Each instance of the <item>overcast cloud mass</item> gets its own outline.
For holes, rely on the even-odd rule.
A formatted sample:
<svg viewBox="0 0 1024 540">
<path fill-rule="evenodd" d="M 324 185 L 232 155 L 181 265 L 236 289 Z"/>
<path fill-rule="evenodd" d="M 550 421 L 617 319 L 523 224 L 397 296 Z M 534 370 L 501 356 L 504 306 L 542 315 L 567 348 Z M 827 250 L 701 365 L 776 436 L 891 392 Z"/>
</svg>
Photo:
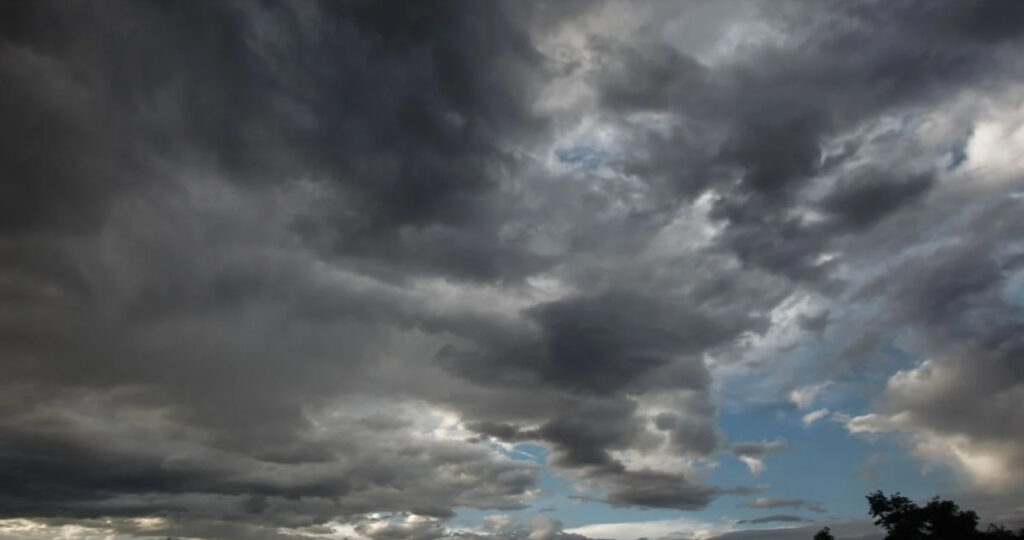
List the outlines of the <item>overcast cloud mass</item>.
<svg viewBox="0 0 1024 540">
<path fill-rule="evenodd" d="M 988 519 L 1009 524 L 1024 517 L 1024 114 L 1024 2 L 995 1 L 371 2 L 10 1 L 0 2 L 0 539 L 109 538 L 468 540 L 807 538 L 826 523 L 842 538 L 871 538 L 862 496 L 875 487 L 922 497 L 950 494 Z"/>
</svg>

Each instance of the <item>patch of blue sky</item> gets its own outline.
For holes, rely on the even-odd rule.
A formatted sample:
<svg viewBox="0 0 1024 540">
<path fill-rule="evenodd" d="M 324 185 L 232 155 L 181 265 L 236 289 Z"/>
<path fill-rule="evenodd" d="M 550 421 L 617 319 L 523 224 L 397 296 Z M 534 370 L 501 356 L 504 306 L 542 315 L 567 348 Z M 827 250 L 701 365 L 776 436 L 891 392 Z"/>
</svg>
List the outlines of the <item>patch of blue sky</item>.
<svg viewBox="0 0 1024 540">
<path fill-rule="evenodd" d="M 719 514 L 741 519 L 753 519 L 771 513 L 797 514 L 812 520 L 863 517 L 865 510 L 864 495 L 875 489 L 890 491 L 899 490 L 911 497 L 926 498 L 949 488 L 951 479 L 948 471 L 937 469 L 926 475 L 922 473 L 922 464 L 910 457 L 896 438 L 889 436 L 851 436 L 840 422 L 824 419 L 810 426 L 766 408 L 741 413 L 722 415 L 720 423 L 727 433 L 742 433 L 744 440 L 787 440 L 788 450 L 764 456 L 766 469 L 756 477 L 736 458 L 723 455 L 720 464 L 711 477 L 712 483 L 720 486 L 763 485 L 770 486 L 762 492 L 745 497 L 722 497 L 704 511 L 708 518 Z M 825 513 L 812 512 L 809 507 L 793 508 L 755 509 L 744 506 L 757 497 L 799 499 L 823 506 Z"/>
<path fill-rule="evenodd" d="M 853 385 L 838 381 L 824 391 L 808 408 L 799 409 L 787 399 L 785 382 L 798 386 L 824 381 L 829 369 L 816 366 L 836 355 L 846 344 L 843 340 L 810 338 L 785 352 L 788 360 L 771 365 L 772 382 L 766 383 L 764 368 L 737 375 L 716 390 L 716 400 L 720 405 L 719 424 L 732 442 L 784 439 L 790 449 L 764 456 L 765 471 L 755 476 L 747 466 L 726 450 L 716 456 L 717 466 L 703 471 L 701 481 L 724 489 L 770 485 L 764 492 L 747 495 L 724 495 L 700 511 L 614 507 L 599 501 L 600 493 L 580 493 L 574 489 L 574 482 L 547 466 L 549 449 L 539 444 L 519 444 L 503 451 L 510 459 L 534 462 L 541 466 L 538 486 L 544 493 L 529 501 L 527 509 L 505 511 L 460 508 L 455 519 L 456 526 L 479 527 L 487 515 L 506 514 L 523 521 L 546 511 L 558 516 L 566 528 L 598 523 L 650 521 L 684 518 L 728 526 L 739 520 L 761 517 L 770 513 L 793 513 L 813 520 L 857 518 L 864 517 L 864 495 L 873 490 L 900 491 L 914 498 L 927 498 L 951 487 L 949 470 L 936 469 L 924 476 L 922 463 L 909 455 L 895 435 L 851 435 L 842 424 L 829 415 L 808 426 L 801 420 L 804 414 L 822 407 L 852 416 L 870 412 L 872 396 L 882 389 L 892 372 L 916 365 L 919 359 L 899 346 L 899 333 L 883 336 L 879 353 L 884 370 L 876 363 L 874 375 Z M 828 513 L 813 512 L 808 508 L 756 509 L 743 506 L 758 497 L 798 498 L 824 506 Z M 749 390 L 762 382 L 765 386 L 755 393 Z M 755 394 L 765 399 L 750 399 Z"/>
<path fill-rule="evenodd" d="M 592 171 L 597 169 L 604 165 L 612 156 L 612 152 L 608 150 L 586 145 L 563 148 L 559 148 L 555 150 L 555 156 L 561 163 L 567 166 L 585 171 Z"/>
<path fill-rule="evenodd" d="M 826 418 L 808 427 L 800 421 L 800 411 L 780 404 L 720 415 L 720 425 L 726 433 L 743 433 L 742 440 L 786 440 L 788 450 L 764 456 L 766 469 L 756 476 L 733 455 L 723 452 L 717 456 L 717 466 L 703 472 L 700 481 L 726 489 L 740 487 L 762 487 L 763 491 L 746 495 L 722 495 L 702 510 L 646 509 L 612 506 L 598 501 L 598 493 L 580 493 L 573 488 L 573 482 L 547 466 L 549 452 L 543 445 L 519 444 L 506 454 L 512 459 L 540 464 L 539 487 L 544 494 L 529 501 L 528 508 L 508 511 L 460 508 L 453 523 L 456 527 L 479 527 L 487 515 L 504 514 L 525 522 L 536 515 L 547 512 L 557 515 L 566 528 L 598 523 L 653 521 L 683 518 L 729 526 L 743 519 L 753 519 L 773 513 L 795 514 L 814 520 L 863 518 L 865 510 L 864 495 L 876 489 L 892 492 L 898 490 L 915 499 L 924 499 L 949 490 L 953 484 L 949 470 L 937 468 L 925 474 L 924 464 L 909 455 L 896 437 L 889 435 L 852 436 L 840 422 Z M 825 513 L 813 512 L 810 507 L 765 509 L 745 506 L 756 497 L 798 499 L 823 506 Z"/>
<path fill-rule="evenodd" d="M 715 385 L 715 401 L 724 412 L 737 412 L 752 408 L 776 407 L 793 408 L 787 397 L 789 391 L 797 387 L 819 383 L 829 378 L 831 371 L 824 363 L 839 354 L 844 344 L 833 340 L 818 341 L 810 337 L 806 342 L 784 349 L 780 349 L 764 355 L 765 359 L 743 371 L 728 375 L 721 383 Z M 834 393 L 821 396 L 827 398 L 828 406 L 834 406 L 837 401 Z"/>
<path fill-rule="evenodd" d="M 921 359 L 900 345 L 901 332 L 895 329 L 877 338 L 881 345 L 864 354 L 875 356 L 853 366 L 864 365 L 864 373 L 843 373 L 833 359 L 859 336 L 842 339 L 830 331 L 822 341 L 810 340 L 797 345 L 747 372 L 732 375 L 716 389 L 716 402 L 720 404 L 719 424 L 732 441 L 764 441 L 782 439 L 788 442 L 789 450 L 764 456 L 765 471 L 756 476 L 735 456 L 721 454 L 719 467 L 710 475 L 711 483 L 724 487 L 765 484 L 772 486 L 763 493 L 744 498 L 723 497 L 707 508 L 701 517 L 712 520 L 727 516 L 740 519 L 763 517 L 767 510 L 741 506 L 756 496 L 798 499 L 820 504 L 827 510 L 827 514 L 812 513 L 809 508 L 777 508 L 768 513 L 792 513 L 816 520 L 828 516 L 843 518 L 862 518 L 865 508 L 863 496 L 874 489 L 899 490 L 913 498 L 926 498 L 950 489 L 953 485 L 951 471 L 938 467 L 923 475 L 924 463 L 910 456 L 897 435 L 852 435 L 831 413 L 840 413 L 855 416 L 868 413 L 872 408 L 872 398 L 882 391 L 893 372 L 917 365 Z M 811 404 L 802 410 L 788 400 L 787 389 L 825 381 L 833 381 Z M 830 414 L 807 426 L 802 419 L 806 413 L 828 407 Z M 841 378 L 829 380 L 830 373 Z"/>
</svg>

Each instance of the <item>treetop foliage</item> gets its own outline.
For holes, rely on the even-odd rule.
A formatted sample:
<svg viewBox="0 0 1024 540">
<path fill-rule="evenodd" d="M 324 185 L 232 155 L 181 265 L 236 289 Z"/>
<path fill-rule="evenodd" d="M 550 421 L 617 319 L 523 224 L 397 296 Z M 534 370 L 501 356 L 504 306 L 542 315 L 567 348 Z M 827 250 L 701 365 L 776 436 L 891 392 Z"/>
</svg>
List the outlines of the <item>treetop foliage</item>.
<svg viewBox="0 0 1024 540">
<path fill-rule="evenodd" d="M 866 496 L 869 504 L 869 514 L 875 519 L 874 523 L 886 530 L 885 540 L 1001 540 L 1024 539 L 1024 528 L 1015 533 L 1001 526 L 991 525 L 983 532 L 977 529 L 979 519 L 976 513 L 970 510 L 962 510 L 955 502 L 934 497 L 925 506 L 920 506 L 898 492 L 889 496 L 878 490 Z M 826 527 L 816 533 L 812 540 L 835 540 L 829 528 Z"/>
</svg>

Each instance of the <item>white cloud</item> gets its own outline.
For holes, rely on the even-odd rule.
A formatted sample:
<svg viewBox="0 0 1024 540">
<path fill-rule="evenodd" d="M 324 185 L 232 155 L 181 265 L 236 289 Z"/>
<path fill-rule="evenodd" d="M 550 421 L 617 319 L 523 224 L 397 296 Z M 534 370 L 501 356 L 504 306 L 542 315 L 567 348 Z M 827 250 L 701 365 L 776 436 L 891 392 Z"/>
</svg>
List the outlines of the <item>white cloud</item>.
<svg viewBox="0 0 1024 540">
<path fill-rule="evenodd" d="M 1013 103 L 1008 106 L 997 107 L 990 117 L 975 124 L 974 129 L 966 148 L 966 170 L 990 181 L 1003 181 L 1018 178 L 1024 171 L 1024 107 L 1019 103 Z"/>
<path fill-rule="evenodd" d="M 837 420 L 844 423 L 848 431 L 853 434 L 870 434 L 895 433 L 903 436 L 914 456 L 925 462 L 924 474 L 931 465 L 942 465 L 950 467 L 977 488 L 992 491 L 999 491 L 1011 487 L 1021 481 L 1021 472 L 1017 464 L 1020 459 L 1020 450 L 1015 443 L 1004 441 L 987 441 L 973 439 L 966 434 L 943 432 L 927 427 L 911 411 L 901 411 L 894 413 L 871 413 L 854 417 L 834 416 Z M 909 378 L 916 377 L 911 373 L 899 371 L 890 381 L 890 389 L 902 387 Z"/>
<path fill-rule="evenodd" d="M 911 422 L 905 413 L 891 416 L 875 414 L 853 417 L 847 424 L 847 429 L 852 433 L 871 433 L 896 432 L 905 436 L 913 455 L 922 460 L 928 465 L 946 465 L 960 473 L 976 487 L 993 491 L 999 491 L 1011 486 L 1018 481 L 1019 471 L 1014 471 L 1015 448 L 1008 444 L 993 444 L 975 441 L 962 434 L 946 434 L 918 426 Z M 927 466 L 922 469 L 923 474 L 929 470 Z"/>
<path fill-rule="evenodd" d="M 750 456 L 739 456 L 739 458 L 748 468 L 751 473 L 755 475 L 761 474 L 764 471 L 765 467 L 764 463 L 762 459 Z"/>
<path fill-rule="evenodd" d="M 811 412 L 804 415 L 802 418 L 803 423 L 808 426 L 821 419 L 827 416 L 830 412 L 828 408 L 823 408 Z"/>
<path fill-rule="evenodd" d="M 800 409 L 806 409 L 812 404 L 822 391 L 832 385 L 832 381 L 827 381 L 818 384 L 806 386 L 792 390 L 789 395 L 789 399 Z"/>
<path fill-rule="evenodd" d="M 684 518 L 658 520 L 641 522 L 604 523 L 585 525 L 564 531 L 593 538 L 601 538 L 613 540 L 635 540 L 642 537 L 651 538 L 670 538 L 674 536 L 699 540 L 705 539 L 729 530 L 728 528 L 702 521 Z"/>
</svg>

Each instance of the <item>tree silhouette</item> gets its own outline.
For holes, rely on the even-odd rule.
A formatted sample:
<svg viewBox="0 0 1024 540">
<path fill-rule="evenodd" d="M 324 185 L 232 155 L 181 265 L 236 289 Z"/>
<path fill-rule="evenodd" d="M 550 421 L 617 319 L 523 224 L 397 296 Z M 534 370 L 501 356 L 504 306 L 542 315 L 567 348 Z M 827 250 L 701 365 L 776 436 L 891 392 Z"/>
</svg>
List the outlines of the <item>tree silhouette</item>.
<svg viewBox="0 0 1024 540">
<path fill-rule="evenodd" d="M 832 535 L 829 527 L 825 527 L 818 531 L 813 538 L 813 540 L 834 540 L 834 536 Z"/>
<path fill-rule="evenodd" d="M 884 540 L 1003 540 L 1024 539 L 1024 528 L 1017 533 L 1008 530 L 1001 526 L 990 525 L 986 531 L 977 530 L 978 516 L 973 510 L 961 510 L 954 501 L 932 498 L 923 508 L 899 493 L 887 496 L 880 490 L 867 495 L 870 515 L 875 518 L 875 524 L 884 528 L 887 533 Z M 814 540 L 834 540 L 827 526 L 814 536 Z"/>
</svg>

